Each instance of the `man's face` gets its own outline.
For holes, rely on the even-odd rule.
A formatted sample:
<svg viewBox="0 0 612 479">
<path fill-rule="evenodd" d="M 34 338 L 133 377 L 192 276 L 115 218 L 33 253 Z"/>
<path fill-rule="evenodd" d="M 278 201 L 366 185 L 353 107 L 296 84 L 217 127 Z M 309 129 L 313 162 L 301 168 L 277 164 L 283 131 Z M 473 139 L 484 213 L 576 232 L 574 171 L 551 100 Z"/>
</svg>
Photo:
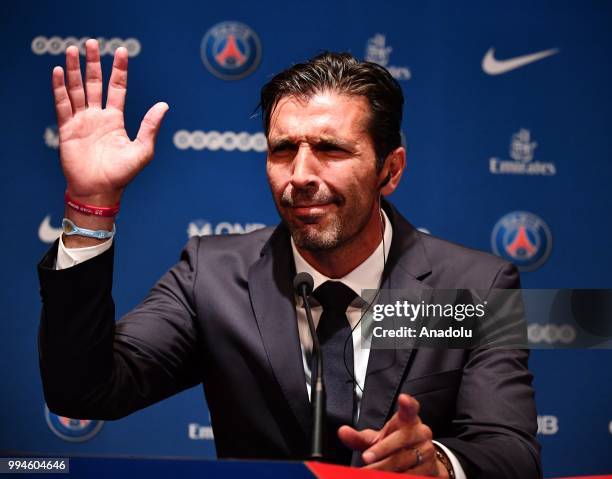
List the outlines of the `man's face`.
<svg viewBox="0 0 612 479">
<path fill-rule="evenodd" d="M 280 100 L 272 114 L 268 138 L 267 174 L 277 209 L 298 247 L 312 251 L 330 250 L 344 245 L 359 238 L 373 214 L 377 214 L 378 180 L 374 148 L 370 136 L 366 130 L 366 123 L 369 116 L 369 105 L 365 97 L 344 95 L 333 92 L 318 93 L 307 100 L 287 96 Z"/>
</svg>

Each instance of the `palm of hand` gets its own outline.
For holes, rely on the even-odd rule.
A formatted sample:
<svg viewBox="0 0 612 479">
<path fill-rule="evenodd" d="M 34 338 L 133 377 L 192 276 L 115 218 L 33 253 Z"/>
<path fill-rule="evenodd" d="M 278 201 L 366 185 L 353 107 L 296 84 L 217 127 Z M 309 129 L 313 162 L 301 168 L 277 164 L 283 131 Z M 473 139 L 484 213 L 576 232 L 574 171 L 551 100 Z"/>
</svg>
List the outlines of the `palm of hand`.
<svg viewBox="0 0 612 479">
<path fill-rule="evenodd" d="M 79 112 L 59 129 L 60 145 L 60 153 L 64 173 L 74 195 L 87 196 L 106 191 L 115 191 L 123 189 L 149 160 L 153 152 L 149 152 L 139 140 L 131 141 L 124 127 L 123 113 L 115 109 L 88 108 Z"/>
</svg>

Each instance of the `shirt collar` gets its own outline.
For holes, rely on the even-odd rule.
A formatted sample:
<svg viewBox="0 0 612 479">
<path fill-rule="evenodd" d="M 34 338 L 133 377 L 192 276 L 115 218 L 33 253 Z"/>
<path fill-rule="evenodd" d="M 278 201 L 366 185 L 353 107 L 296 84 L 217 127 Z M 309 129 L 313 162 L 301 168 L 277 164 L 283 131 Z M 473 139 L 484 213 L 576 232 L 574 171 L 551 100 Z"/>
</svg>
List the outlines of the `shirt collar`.
<svg viewBox="0 0 612 479">
<path fill-rule="evenodd" d="M 381 209 L 383 219 L 385 226 L 383 238 L 373 253 L 363 262 L 345 276 L 334 280 L 342 282 L 360 296 L 363 289 L 375 290 L 379 288 L 381 281 L 385 263 L 385 259 L 388 259 L 393 234 L 391 223 L 383 209 Z M 331 279 L 319 272 L 304 259 L 299 252 L 294 242 L 293 238 L 291 238 L 291 244 L 297 273 L 302 272 L 309 273 L 314 279 L 314 290 L 323 283 Z"/>
</svg>

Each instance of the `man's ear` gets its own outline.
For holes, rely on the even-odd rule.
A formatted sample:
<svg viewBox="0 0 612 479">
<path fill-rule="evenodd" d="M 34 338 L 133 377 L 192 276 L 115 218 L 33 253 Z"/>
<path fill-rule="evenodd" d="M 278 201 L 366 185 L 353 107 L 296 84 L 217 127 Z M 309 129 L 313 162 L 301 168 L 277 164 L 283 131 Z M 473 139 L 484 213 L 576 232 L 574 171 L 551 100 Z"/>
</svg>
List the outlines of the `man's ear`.
<svg viewBox="0 0 612 479">
<path fill-rule="evenodd" d="M 380 180 L 379 187 L 381 195 L 390 195 L 397 188 L 406 165 L 406 155 L 405 148 L 400 146 L 394 150 L 386 157 L 383 168 L 380 173 Z"/>
</svg>

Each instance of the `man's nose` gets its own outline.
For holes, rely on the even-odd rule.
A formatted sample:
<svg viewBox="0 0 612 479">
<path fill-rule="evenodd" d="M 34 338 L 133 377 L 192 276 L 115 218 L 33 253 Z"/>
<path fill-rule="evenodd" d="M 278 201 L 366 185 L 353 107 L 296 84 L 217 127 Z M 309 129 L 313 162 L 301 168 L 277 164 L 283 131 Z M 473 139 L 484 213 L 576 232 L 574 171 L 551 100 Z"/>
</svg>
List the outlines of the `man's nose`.
<svg viewBox="0 0 612 479">
<path fill-rule="evenodd" d="M 300 146 L 293 160 L 293 170 L 291 178 L 292 185 L 297 188 L 303 188 L 315 186 L 319 182 L 318 171 L 318 160 L 311 150 L 308 146 Z"/>
</svg>

